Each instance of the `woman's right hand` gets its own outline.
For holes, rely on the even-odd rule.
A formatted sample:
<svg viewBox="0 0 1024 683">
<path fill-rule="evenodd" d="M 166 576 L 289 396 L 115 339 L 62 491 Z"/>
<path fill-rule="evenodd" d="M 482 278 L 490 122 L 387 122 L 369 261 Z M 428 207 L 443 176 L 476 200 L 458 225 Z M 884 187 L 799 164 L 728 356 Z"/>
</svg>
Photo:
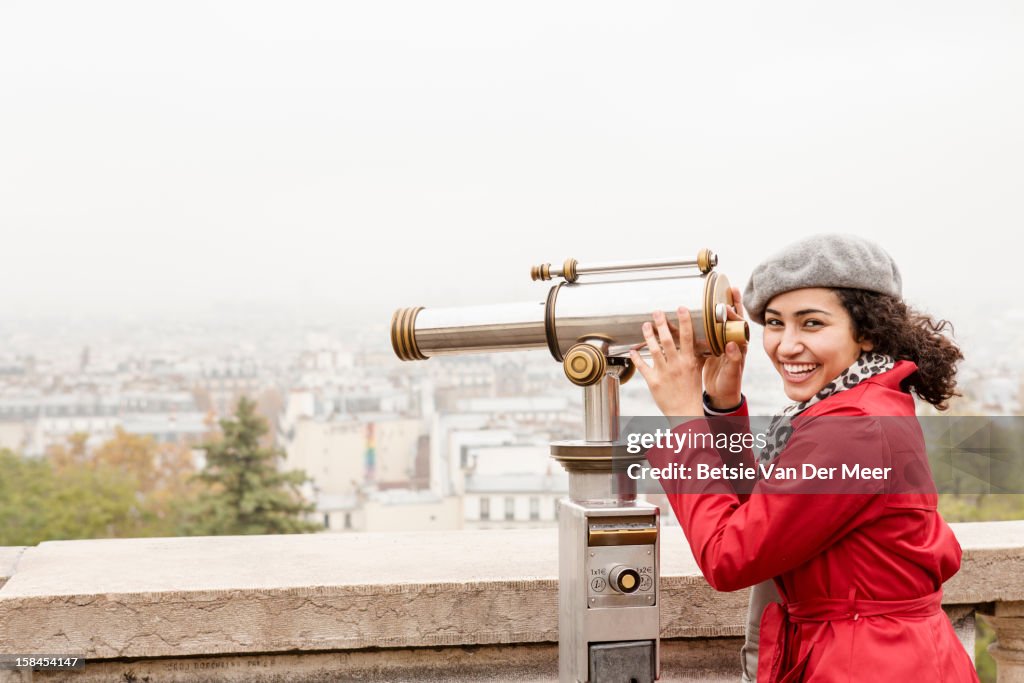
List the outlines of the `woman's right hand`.
<svg viewBox="0 0 1024 683">
<path fill-rule="evenodd" d="M 708 396 L 711 408 L 718 410 L 726 410 L 734 408 L 739 405 L 742 399 L 742 377 L 747 349 L 747 345 L 741 346 L 734 342 L 728 342 L 724 355 L 708 357 L 703 366 L 703 384 Z M 743 320 L 743 311 L 740 291 L 736 288 L 731 288 L 736 309 L 728 308 L 728 320 Z"/>
</svg>

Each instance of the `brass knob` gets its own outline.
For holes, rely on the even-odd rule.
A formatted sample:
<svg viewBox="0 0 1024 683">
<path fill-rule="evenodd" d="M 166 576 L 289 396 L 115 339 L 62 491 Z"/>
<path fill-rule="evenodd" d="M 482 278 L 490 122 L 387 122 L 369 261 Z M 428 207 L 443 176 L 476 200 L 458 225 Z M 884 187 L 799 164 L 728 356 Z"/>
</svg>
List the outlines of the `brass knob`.
<svg viewBox="0 0 1024 683">
<path fill-rule="evenodd" d="M 587 386 L 597 383 L 604 375 L 607 368 L 607 361 L 603 353 L 590 344 L 580 343 L 573 346 L 564 356 L 563 365 L 566 376 L 570 381 L 579 386 Z"/>
<path fill-rule="evenodd" d="M 550 273 L 551 263 L 544 263 L 531 267 L 531 280 L 535 281 L 540 280 L 551 280 L 551 275 Z"/>
</svg>

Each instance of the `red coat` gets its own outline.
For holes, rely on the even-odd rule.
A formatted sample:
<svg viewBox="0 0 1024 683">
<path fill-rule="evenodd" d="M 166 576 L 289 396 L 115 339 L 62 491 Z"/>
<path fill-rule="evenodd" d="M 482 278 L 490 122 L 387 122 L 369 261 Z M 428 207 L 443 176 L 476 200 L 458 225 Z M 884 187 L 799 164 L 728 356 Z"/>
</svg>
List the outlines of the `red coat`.
<svg viewBox="0 0 1024 683">
<path fill-rule="evenodd" d="M 937 512 L 937 497 L 933 492 L 901 493 L 861 484 L 855 491 L 843 493 L 795 493 L 807 482 L 761 479 L 749 495 L 738 495 L 721 480 L 686 485 L 685 492 L 665 490 L 703 574 L 716 590 L 734 591 L 773 577 L 784 603 L 769 605 L 761 619 L 758 682 L 788 681 L 897 683 L 978 680 L 971 661 L 940 606 L 942 584 L 960 569 L 961 549 L 953 533 Z M 873 467 L 927 464 L 923 437 L 915 418 L 913 399 L 899 385 L 917 366 L 903 360 L 891 370 L 814 405 L 794 420 L 794 433 L 775 461 L 780 468 L 811 463 L 823 467 L 860 463 Z M 670 449 L 649 451 L 648 459 L 655 468 L 674 462 L 694 467 L 701 462 L 720 467 L 722 459 L 717 450 L 690 448 L 678 453 Z M 712 427 L 698 419 L 676 429 L 707 431 Z M 861 416 L 860 420 L 817 420 L 823 416 Z M 901 416 L 908 419 L 879 419 L 863 416 Z"/>
</svg>

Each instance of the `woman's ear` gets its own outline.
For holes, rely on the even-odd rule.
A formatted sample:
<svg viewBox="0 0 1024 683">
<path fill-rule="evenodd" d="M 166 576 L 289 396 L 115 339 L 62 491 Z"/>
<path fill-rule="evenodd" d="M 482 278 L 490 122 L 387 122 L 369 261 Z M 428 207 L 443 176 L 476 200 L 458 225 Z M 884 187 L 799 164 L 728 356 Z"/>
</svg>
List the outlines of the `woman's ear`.
<svg viewBox="0 0 1024 683">
<path fill-rule="evenodd" d="M 859 341 L 860 348 L 864 351 L 869 352 L 874 350 L 874 346 L 875 346 L 873 342 L 867 339 L 863 339 Z"/>
</svg>

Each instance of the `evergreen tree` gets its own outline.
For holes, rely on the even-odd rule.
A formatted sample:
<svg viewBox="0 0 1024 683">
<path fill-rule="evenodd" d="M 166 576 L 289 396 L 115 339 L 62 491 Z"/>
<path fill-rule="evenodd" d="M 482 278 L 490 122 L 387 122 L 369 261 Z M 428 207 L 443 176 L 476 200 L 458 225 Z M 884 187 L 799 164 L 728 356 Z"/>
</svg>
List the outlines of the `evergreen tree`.
<svg viewBox="0 0 1024 683">
<path fill-rule="evenodd" d="M 269 432 L 266 421 L 255 412 L 255 403 L 244 397 L 239 400 L 233 419 L 220 420 L 223 438 L 205 443 L 206 467 L 196 478 L 208 486 L 200 496 L 183 530 L 187 535 L 232 535 L 288 533 L 305 533 L 321 530 L 321 526 L 305 521 L 304 515 L 313 511 L 314 506 L 303 501 L 298 488 L 308 479 L 303 471 L 281 472 L 276 465 L 283 455 L 280 449 L 261 446 L 260 439 Z"/>
</svg>

